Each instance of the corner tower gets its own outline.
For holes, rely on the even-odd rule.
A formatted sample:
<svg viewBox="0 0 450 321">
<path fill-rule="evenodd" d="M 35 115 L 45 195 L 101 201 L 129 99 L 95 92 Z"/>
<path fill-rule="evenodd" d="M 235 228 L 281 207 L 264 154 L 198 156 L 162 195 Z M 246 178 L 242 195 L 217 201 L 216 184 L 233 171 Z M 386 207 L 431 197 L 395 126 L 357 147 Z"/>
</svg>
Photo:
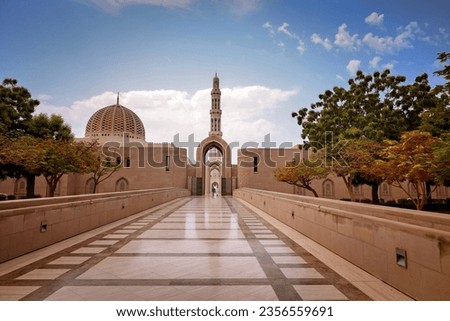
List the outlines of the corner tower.
<svg viewBox="0 0 450 321">
<path fill-rule="evenodd" d="M 222 111 L 220 106 L 221 92 L 219 85 L 219 79 L 216 73 L 213 79 L 213 87 L 211 93 L 211 100 L 210 119 L 210 123 L 211 121 L 209 136 L 215 136 L 222 137 L 221 124 L 221 115 Z"/>
</svg>

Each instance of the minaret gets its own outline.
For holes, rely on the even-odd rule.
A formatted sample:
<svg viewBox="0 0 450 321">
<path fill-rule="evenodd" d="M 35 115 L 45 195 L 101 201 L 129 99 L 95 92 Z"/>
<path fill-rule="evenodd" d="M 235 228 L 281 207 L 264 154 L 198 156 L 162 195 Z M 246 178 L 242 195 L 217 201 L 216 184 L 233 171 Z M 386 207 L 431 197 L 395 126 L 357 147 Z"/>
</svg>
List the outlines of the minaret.
<svg viewBox="0 0 450 321">
<path fill-rule="evenodd" d="M 213 87 L 211 93 L 211 106 L 210 113 L 211 125 L 210 129 L 209 136 L 217 136 L 222 137 L 221 124 L 221 115 L 222 111 L 221 110 L 220 103 L 221 91 L 219 87 L 219 79 L 216 73 L 213 79 Z"/>
</svg>

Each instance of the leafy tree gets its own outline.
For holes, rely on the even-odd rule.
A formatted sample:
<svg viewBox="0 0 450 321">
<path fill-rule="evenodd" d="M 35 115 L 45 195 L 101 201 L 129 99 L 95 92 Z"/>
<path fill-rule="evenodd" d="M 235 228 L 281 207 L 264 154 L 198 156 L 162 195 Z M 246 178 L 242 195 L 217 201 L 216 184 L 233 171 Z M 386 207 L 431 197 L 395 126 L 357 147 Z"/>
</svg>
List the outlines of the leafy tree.
<svg viewBox="0 0 450 321">
<path fill-rule="evenodd" d="M 328 175 L 328 171 L 326 167 L 322 164 L 319 166 L 312 166 L 312 164 L 297 160 L 293 160 L 284 167 L 279 167 L 274 170 L 274 175 L 277 180 L 311 191 L 315 197 L 318 197 L 318 193 L 316 191 L 311 185 L 313 180 L 318 179 L 323 179 Z"/>
<path fill-rule="evenodd" d="M 16 137 L 26 132 L 26 130 L 32 118 L 32 114 L 37 106 L 39 105 L 39 101 L 32 98 L 30 92 L 25 88 L 17 85 L 17 80 L 6 78 L 0 85 L 0 133 L 9 137 Z"/>
<path fill-rule="evenodd" d="M 450 65 L 446 64 L 444 68 L 433 73 L 436 75 L 444 77 L 447 81 L 445 85 L 438 85 L 431 89 L 434 102 L 427 110 L 425 110 L 421 116 L 420 130 L 429 132 L 436 137 L 442 137 L 450 132 Z M 450 53 L 442 53 L 438 54 L 438 59 L 444 64 L 450 57 Z"/>
<path fill-rule="evenodd" d="M 27 89 L 17 85 L 17 80 L 11 79 L 5 79 L 0 86 L 0 133 L 4 138 L 1 142 L 2 154 L 5 154 L 6 144 L 14 145 L 18 148 L 24 147 L 32 139 L 22 139 L 23 136 L 29 136 L 42 139 L 50 139 L 69 141 L 73 139 L 73 135 L 70 128 L 59 115 L 54 115 L 48 116 L 44 114 L 33 115 L 35 108 L 39 105 L 39 101 L 31 98 L 31 95 Z M 34 197 L 35 177 L 42 174 L 21 162 L 17 162 L 17 158 L 7 162 L 8 157 L 4 157 L 0 164 L 0 178 L 3 179 L 7 177 L 18 178 L 24 176 L 27 181 L 27 197 Z M 32 148 L 28 149 L 30 159 L 32 159 Z M 26 153 L 27 149 L 22 150 Z"/>
<path fill-rule="evenodd" d="M 29 167 L 34 168 L 45 177 L 49 188 L 48 196 L 52 197 L 62 176 L 68 173 L 86 173 L 90 172 L 92 165 L 93 144 L 91 143 L 58 140 L 52 139 L 43 139 L 45 140 L 40 140 L 42 152 L 41 157 L 36 164 Z"/>
<path fill-rule="evenodd" d="M 377 174 L 393 186 L 401 189 L 414 203 L 418 210 L 422 209 L 427 199 L 428 195 L 431 191 L 427 192 L 426 183 L 430 181 L 436 181 L 437 178 L 433 170 L 436 166 L 433 145 L 439 139 L 432 137 L 430 133 L 417 131 L 405 132 L 402 136 L 400 142 L 393 142 L 383 150 L 383 156 L 384 160 L 377 160 L 372 167 Z M 408 182 L 412 188 L 412 190 L 404 186 L 403 182 Z"/>
<path fill-rule="evenodd" d="M 0 133 L 3 137 L 0 147 L 3 155 L 8 147 L 4 144 L 11 146 L 12 142 L 11 140 L 24 135 L 32 119 L 32 113 L 39 104 L 38 100 L 32 99 L 30 92 L 25 88 L 18 85 L 17 80 L 6 78 L 0 85 Z M 24 176 L 27 180 L 27 195 L 30 197 L 34 195 L 34 183 L 35 175 L 25 172 L 23 166 L 14 162 L 6 162 L 7 157 L 4 157 L 0 164 L 0 179 L 5 179 L 6 177 L 17 178 Z"/>
<path fill-rule="evenodd" d="M 338 86 L 319 95 L 319 101 L 311 105 L 310 109 L 304 108 L 292 114 L 302 128 L 302 138 L 307 140 L 305 146 L 313 146 L 317 149 L 324 148 L 330 165 L 335 173 L 342 178 L 348 190 L 351 199 L 354 200 L 353 189 L 353 183 L 357 182 L 356 177 L 364 177 L 357 172 L 358 166 L 352 167 L 352 156 L 341 152 L 346 145 L 348 140 L 368 139 L 378 142 L 388 139 L 398 139 L 406 126 L 404 112 L 398 107 L 398 103 L 401 84 L 405 81 L 405 77 L 391 75 L 388 69 L 382 73 L 376 72 L 372 75 L 366 75 L 362 72 L 358 71 L 355 78 L 349 80 L 349 90 Z M 375 202 L 377 198 L 379 180 L 371 180 L 372 189 Z"/>
<path fill-rule="evenodd" d="M 382 182 L 382 178 L 374 171 L 372 166 L 375 161 L 381 158 L 383 148 L 383 144 L 366 138 L 361 138 L 356 140 L 352 140 L 348 142 L 342 152 L 352 171 L 352 178 L 350 182 L 353 186 L 356 186 L 364 184 L 368 185 L 372 187 L 372 203 L 377 204 L 379 203 L 378 192 L 378 187 Z"/>
<path fill-rule="evenodd" d="M 442 136 L 442 140 L 436 141 L 433 146 L 434 162 L 434 166 L 432 170 L 435 176 L 436 183 L 445 185 L 446 186 L 450 186 L 450 132 Z"/>
<path fill-rule="evenodd" d="M 90 170 L 90 174 L 91 172 L 94 184 L 93 189 L 93 193 L 96 193 L 97 188 L 99 184 L 107 179 L 121 167 L 121 164 L 116 162 L 116 160 L 102 152 L 101 147 L 96 144 L 95 149 L 91 154 L 91 158 L 90 163 L 91 163 Z"/>
<path fill-rule="evenodd" d="M 26 129 L 26 133 L 36 138 L 61 140 L 68 141 L 72 140 L 74 136 L 69 125 L 65 123 L 62 116 L 53 114 L 50 117 L 49 115 L 42 113 L 33 116 L 27 128 Z"/>
<path fill-rule="evenodd" d="M 446 85 L 445 86 L 447 93 L 450 93 L 450 65 L 446 64 L 447 65 L 444 65 L 443 69 L 436 71 L 433 73 L 436 75 L 444 77 L 447 81 Z M 438 54 L 438 60 L 443 64 L 444 64 L 449 60 L 450 60 L 450 52 L 442 52 Z"/>
</svg>

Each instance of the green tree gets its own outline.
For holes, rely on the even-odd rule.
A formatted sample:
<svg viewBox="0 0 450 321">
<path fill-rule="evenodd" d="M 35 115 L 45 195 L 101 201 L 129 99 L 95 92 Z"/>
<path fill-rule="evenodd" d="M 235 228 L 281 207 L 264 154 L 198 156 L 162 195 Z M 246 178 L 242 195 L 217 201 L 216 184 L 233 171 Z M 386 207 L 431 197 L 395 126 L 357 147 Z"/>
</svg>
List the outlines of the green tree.
<svg viewBox="0 0 450 321">
<path fill-rule="evenodd" d="M 0 147 L 3 155 L 8 144 L 10 147 L 13 140 L 25 134 L 29 125 L 32 120 L 32 114 L 37 106 L 39 105 L 39 101 L 32 98 L 30 93 L 26 88 L 19 86 L 17 80 L 6 78 L 0 85 L 0 133 L 3 137 Z M 27 180 L 27 195 L 30 197 L 34 195 L 34 182 L 35 176 L 24 171 L 24 166 L 15 162 L 6 162 L 7 157 L 3 156 L 3 159 L 0 164 L 0 179 L 4 179 L 8 177 L 17 178 L 24 176 Z"/>
<path fill-rule="evenodd" d="M 443 135 L 441 140 L 435 142 L 433 146 L 434 162 L 434 166 L 432 170 L 435 176 L 436 183 L 441 184 L 446 186 L 450 186 L 450 133 L 446 133 L 448 134 Z"/>
<path fill-rule="evenodd" d="M 445 63 L 450 59 L 450 52 L 442 52 L 438 54 L 437 59 L 443 64 L 445 64 L 442 69 L 434 72 L 434 74 L 440 76 L 445 77 L 443 78 L 447 80 L 445 87 L 447 93 L 450 93 L 450 65 Z"/>
<path fill-rule="evenodd" d="M 43 113 L 38 114 L 33 116 L 26 129 L 26 133 L 36 138 L 49 139 L 51 138 L 56 140 L 71 141 L 74 137 L 70 126 L 64 122 L 62 116 L 53 114 L 49 116 Z"/>
<path fill-rule="evenodd" d="M 32 114 L 37 106 L 39 105 L 39 101 L 32 98 L 30 92 L 25 88 L 17 85 L 17 80 L 6 78 L 0 85 L 0 133 L 9 137 L 16 137 L 25 133 L 32 118 Z"/>
<path fill-rule="evenodd" d="M 382 73 L 376 72 L 372 75 L 365 75 L 362 71 L 358 71 L 355 78 L 349 80 L 349 88 L 336 87 L 319 95 L 319 101 L 313 104 L 309 108 L 303 108 L 292 114 L 302 128 L 302 138 L 306 140 L 305 146 L 313 146 L 317 149 L 325 149 L 328 163 L 336 174 L 342 178 L 352 200 L 354 200 L 353 185 L 357 177 L 362 177 L 357 171 L 358 166 L 352 165 L 353 155 L 343 155 L 342 151 L 349 140 L 357 140 L 362 138 L 380 142 L 386 139 L 398 139 L 406 126 L 405 114 L 398 106 L 399 95 L 401 84 L 405 81 L 405 77 L 391 75 L 388 69 Z M 379 180 L 370 180 L 375 202 L 378 198 L 378 188 Z"/>
</svg>

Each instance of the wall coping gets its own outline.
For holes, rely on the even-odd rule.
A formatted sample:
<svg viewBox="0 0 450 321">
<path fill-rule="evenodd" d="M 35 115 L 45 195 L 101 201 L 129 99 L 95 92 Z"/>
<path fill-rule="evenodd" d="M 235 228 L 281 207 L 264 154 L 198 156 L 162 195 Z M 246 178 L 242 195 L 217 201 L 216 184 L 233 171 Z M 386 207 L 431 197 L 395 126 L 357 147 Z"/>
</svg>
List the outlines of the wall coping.
<svg viewBox="0 0 450 321">
<path fill-rule="evenodd" d="M 298 195 L 248 188 L 240 188 L 239 190 L 244 192 L 246 191 L 253 194 L 265 195 L 269 195 L 275 198 L 281 198 L 303 203 L 302 206 L 308 205 L 319 208 L 323 211 L 329 210 L 338 211 L 343 214 L 348 212 L 357 214 L 359 216 L 364 216 L 374 218 L 385 219 L 391 221 L 396 221 L 399 223 L 404 223 L 421 227 L 427 227 L 448 232 L 450 232 L 450 215 L 442 213 L 432 213 L 424 211 L 405 209 L 400 209 L 387 206 L 352 202 Z"/>
<path fill-rule="evenodd" d="M 164 191 L 183 190 L 179 188 L 154 188 L 156 189 L 135 190 L 120 192 L 99 193 L 93 194 L 88 194 L 65 196 L 49 197 L 33 199 L 14 200 L 4 201 L 0 201 L 0 216 L 5 216 L 16 215 L 28 211 L 30 207 L 38 209 L 42 209 L 44 208 L 49 209 L 53 207 L 59 207 L 64 204 L 70 203 L 74 204 L 87 203 L 91 204 L 105 199 L 112 198 L 116 199 L 119 198 L 125 198 L 128 196 L 133 195 L 156 194 Z"/>
</svg>

